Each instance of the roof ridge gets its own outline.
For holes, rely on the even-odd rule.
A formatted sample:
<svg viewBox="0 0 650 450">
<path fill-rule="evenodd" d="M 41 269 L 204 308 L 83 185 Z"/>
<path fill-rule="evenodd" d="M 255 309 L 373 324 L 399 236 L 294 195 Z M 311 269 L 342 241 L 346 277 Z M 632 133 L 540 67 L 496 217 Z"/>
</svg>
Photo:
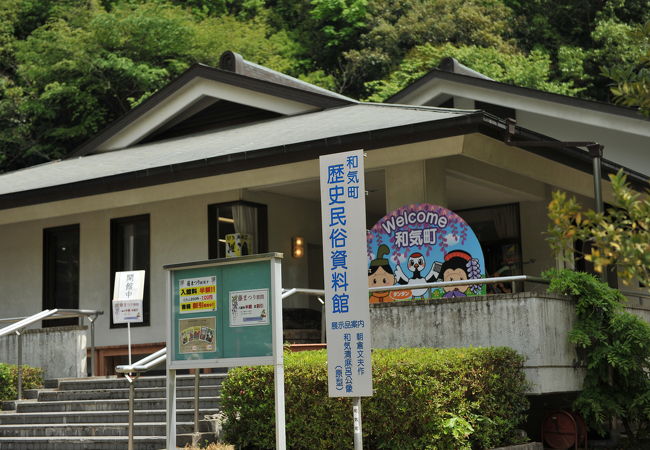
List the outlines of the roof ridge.
<svg viewBox="0 0 650 450">
<path fill-rule="evenodd" d="M 238 53 L 231 51 L 225 51 L 220 58 L 218 67 L 219 69 L 262 80 L 278 84 L 324 95 L 351 102 L 358 102 L 355 100 L 343 95 L 274 70 L 254 63 L 246 60 Z"/>
</svg>

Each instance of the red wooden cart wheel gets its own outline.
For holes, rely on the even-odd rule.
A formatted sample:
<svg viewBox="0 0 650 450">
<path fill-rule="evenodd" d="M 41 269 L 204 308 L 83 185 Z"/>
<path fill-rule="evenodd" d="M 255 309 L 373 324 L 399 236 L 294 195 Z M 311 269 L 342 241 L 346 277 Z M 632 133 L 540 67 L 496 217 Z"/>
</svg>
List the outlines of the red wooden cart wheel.
<svg viewBox="0 0 650 450">
<path fill-rule="evenodd" d="M 550 448 L 557 449 L 562 449 L 577 448 L 578 438 L 578 428 L 576 421 L 570 413 L 566 411 L 555 411 L 548 414 L 545 418 L 542 425 L 542 437 L 544 441 Z"/>
</svg>

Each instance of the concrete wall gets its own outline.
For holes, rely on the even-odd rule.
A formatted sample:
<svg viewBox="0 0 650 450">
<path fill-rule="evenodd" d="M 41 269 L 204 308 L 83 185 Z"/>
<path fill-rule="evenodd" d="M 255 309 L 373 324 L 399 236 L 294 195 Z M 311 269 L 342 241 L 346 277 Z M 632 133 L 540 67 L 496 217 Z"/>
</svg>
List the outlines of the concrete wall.
<svg viewBox="0 0 650 450">
<path fill-rule="evenodd" d="M 40 329 L 34 329 L 26 330 L 22 336 L 23 364 L 44 369 L 44 375 L 45 379 L 65 377 L 85 377 L 87 372 L 86 359 L 86 326 L 65 326 Z M 17 364 L 17 339 L 15 335 L 0 337 L 0 361 L 12 364 Z"/>
<path fill-rule="evenodd" d="M 522 293 L 478 297 L 456 300 L 427 300 L 411 302 L 401 302 L 371 305 L 371 317 L 374 348 L 425 347 L 465 347 L 504 346 L 512 348 L 525 356 L 524 371 L 531 384 L 529 392 L 535 394 L 576 391 L 581 388 L 584 371 L 574 368 L 577 358 L 574 346 L 568 344 L 568 333 L 574 322 L 573 303 L 569 297 L 547 294 Z"/>
</svg>

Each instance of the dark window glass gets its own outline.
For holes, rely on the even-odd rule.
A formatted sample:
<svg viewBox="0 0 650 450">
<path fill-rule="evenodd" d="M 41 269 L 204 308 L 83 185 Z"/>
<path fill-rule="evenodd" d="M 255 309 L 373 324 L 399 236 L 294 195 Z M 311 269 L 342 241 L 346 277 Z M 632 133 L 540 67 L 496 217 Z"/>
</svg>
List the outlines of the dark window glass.
<svg viewBox="0 0 650 450">
<path fill-rule="evenodd" d="M 476 235 L 481 245 L 484 254 L 486 276 L 493 277 L 519 275 L 524 272 L 521 254 L 521 240 L 519 208 L 518 204 L 503 205 L 455 211 L 468 223 Z M 494 288 L 493 284 L 488 286 L 488 291 Z"/>
<path fill-rule="evenodd" d="M 208 247 L 210 259 L 234 256 L 243 256 L 251 254 L 263 253 L 268 251 L 267 225 L 267 210 L 265 205 L 248 202 L 241 201 L 227 203 L 208 205 L 208 230 L 209 236 Z"/>
<path fill-rule="evenodd" d="M 143 303 L 143 322 L 139 324 L 135 323 L 131 326 L 148 326 L 150 322 L 149 284 L 150 276 L 150 238 L 149 215 L 135 216 L 111 220 L 111 269 L 110 278 L 111 300 L 113 295 L 115 272 L 137 270 L 146 270 Z M 113 324 L 112 309 L 109 305 L 111 328 L 126 327 L 126 324 Z"/>
<path fill-rule="evenodd" d="M 61 227 L 44 229 L 43 240 L 44 251 L 43 262 L 43 309 L 52 309 L 56 308 L 69 309 L 79 309 L 79 241 L 80 237 L 79 224 Z M 79 323 L 77 318 L 70 319 L 43 320 L 43 327 L 70 325 L 75 325 Z"/>
</svg>

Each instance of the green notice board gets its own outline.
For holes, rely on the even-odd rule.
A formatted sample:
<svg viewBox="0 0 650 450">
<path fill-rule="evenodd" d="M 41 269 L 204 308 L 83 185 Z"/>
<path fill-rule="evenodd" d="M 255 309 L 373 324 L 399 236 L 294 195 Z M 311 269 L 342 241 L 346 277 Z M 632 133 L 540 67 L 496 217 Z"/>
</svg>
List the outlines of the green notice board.
<svg viewBox="0 0 650 450">
<path fill-rule="evenodd" d="M 274 343 L 275 317 L 281 316 L 278 281 L 280 254 L 267 254 L 171 265 L 163 267 L 168 271 L 168 315 L 169 319 L 167 345 L 170 368 L 227 367 L 241 365 L 272 364 L 274 360 Z"/>
</svg>

